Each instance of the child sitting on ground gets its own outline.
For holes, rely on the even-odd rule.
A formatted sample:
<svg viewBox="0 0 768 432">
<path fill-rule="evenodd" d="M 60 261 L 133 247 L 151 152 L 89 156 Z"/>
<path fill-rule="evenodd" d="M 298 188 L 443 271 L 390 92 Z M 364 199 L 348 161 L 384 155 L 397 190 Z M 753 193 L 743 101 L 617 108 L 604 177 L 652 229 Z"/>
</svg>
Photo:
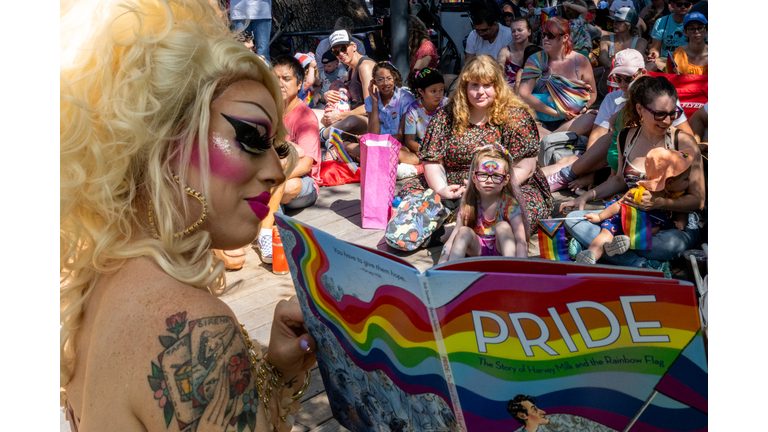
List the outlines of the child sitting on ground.
<svg viewBox="0 0 768 432">
<path fill-rule="evenodd" d="M 506 151 L 497 145 L 486 145 L 476 151 L 469 171 L 470 181 L 462 199 L 456 225 L 444 247 L 439 263 L 469 256 L 506 256 L 527 257 L 528 221 L 522 196 L 511 178 L 512 160 Z"/>
<path fill-rule="evenodd" d="M 663 192 L 666 196 L 675 198 L 684 194 L 688 187 L 691 167 L 693 160 L 688 154 L 661 148 L 655 148 L 648 152 L 645 161 L 645 171 L 648 179 L 638 181 L 638 188 L 629 192 L 635 194 L 637 203 L 643 191 L 647 190 L 654 194 Z M 621 211 L 620 197 L 606 204 L 606 209 L 598 214 L 589 213 L 584 216 L 589 222 L 598 223 L 602 221 L 600 234 L 593 240 L 588 249 L 581 252 L 575 258 L 576 262 L 595 264 L 604 251 L 610 256 L 622 254 L 628 250 L 630 245 L 630 238 L 623 234 L 620 217 Z M 652 225 L 652 234 L 657 234 L 660 230 L 676 228 L 684 231 L 687 221 L 687 213 L 655 209 L 648 212 L 651 217 Z"/>
<path fill-rule="evenodd" d="M 419 149 L 428 124 L 438 109 L 447 104 L 448 98 L 444 96 L 445 88 L 443 75 L 436 69 L 425 68 L 415 72 L 412 81 L 413 88 L 416 92 L 416 100 L 407 109 L 405 119 L 403 146 L 400 153 L 400 159 L 401 163 L 398 167 L 399 174 L 398 178 L 411 177 L 423 173 L 423 166 L 418 158 Z"/>
</svg>

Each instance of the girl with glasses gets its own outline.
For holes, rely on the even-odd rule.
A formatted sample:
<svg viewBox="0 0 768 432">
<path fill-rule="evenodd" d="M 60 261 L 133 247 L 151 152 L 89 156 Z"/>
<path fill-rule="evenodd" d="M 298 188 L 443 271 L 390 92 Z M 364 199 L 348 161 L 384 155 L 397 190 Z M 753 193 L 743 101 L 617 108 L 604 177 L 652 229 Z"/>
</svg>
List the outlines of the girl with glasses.
<svg viewBox="0 0 768 432">
<path fill-rule="evenodd" d="M 606 72 L 602 76 L 599 86 L 603 96 L 613 91 L 616 87 L 609 86 L 609 73 L 613 70 L 615 54 L 625 49 L 633 49 L 645 54 L 648 42 L 639 36 L 639 31 L 637 25 L 640 19 L 633 9 L 629 8 L 620 8 L 616 14 L 612 14 L 608 18 L 614 21 L 613 28 L 614 34 L 606 35 L 601 38 L 599 62 Z"/>
<path fill-rule="evenodd" d="M 456 225 L 444 247 L 438 263 L 470 256 L 496 256 L 527 257 L 528 221 L 522 195 L 512 179 L 510 174 L 513 163 L 507 151 L 500 146 L 491 144 L 481 147 L 475 153 L 470 168 L 468 185 L 460 205 Z"/>
<path fill-rule="evenodd" d="M 535 232 L 537 224 L 540 219 L 549 217 L 554 206 L 546 179 L 538 166 L 539 138 L 532 112 L 520 98 L 512 92 L 504 77 L 503 69 L 491 56 L 481 55 L 469 60 L 463 68 L 449 102 L 435 113 L 426 129 L 418 155 L 424 166 L 424 174 L 406 182 L 398 195 L 405 200 L 408 195 L 421 193 L 431 188 L 444 200 L 455 200 L 461 197 L 465 190 L 465 183 L 470 177 L 470 167 L 475 149 L 481 144 L 497 144 L 506 149 L 514 163 L 510 172 L 511 178 L 519 187 L 524 197 L 529 227 Z"/>
<path fill-rule="evenodd" d="M 370 82 L 368 90 L 369 96 L 365 100 L 365 109 L 368 116 L 368 133 L 375 134 L 389 134 L 402 144 L 404 132 L 405 114 L 408 108 L 415 100 L 411 94 L 401 88 L 402 84 L 402 78 L 397 68 L 387 61 L 377 63 L 373 70 L 373 78 Z M 419 160 L 414 161 L 410 156 L 410 152 L 406 149 L 401 148 L 399 162 L 404 162 L 416 165 Z M 346 148 L 353 158 L 359 157 L 359 145 L 352 144 Z"/>
<path fill-rule="evenodd" d="M 618 202 L 645 212 L 653 210 L 665 210 L 675 212 L 697 212 L 704 207 L 705 189 L 701 153 L 694 137 L 673 127 L 672 122 L 683 114 L 677 103 L 678 95 L 673 85 L 664 77 L 643 76 L 637 79 L 629 90 L 629 98 L 621 112 L 624 126 L 617 140 L 619 152 L 618 173 L 600 185 L 575 199 L 561 204 L 560 211 L 575 208 L 579 210 L 570 213 L 565 225 L 576 240 L 574 252 L 578 253 L 581 248 L 587 248 L 600 233 L 600 227 L 585 220 L 577 220 L 579 216 L 584 216 L 589 212 L 582 211 L 587 201 L 612 197 L 618 193 L 623 194 Z M 636 197 L 629 189 L 637 187 L 638 183 L 649 178 L 644 168 L 647 155 L 656 147 L 685 153 L 691 157 L 692 161 L 688 185 L 683 195 L 675 198 L 659 193 L 646 191 Z M 695 216 L 689 215 L 687 226 L 682 230 L 675 229 L 663 230 L 652 236 L 652 250 L 631 250 L 617 255 L 604 257 L 608 261 L 618 265 L 662 269 L 669 266 L 663 262 L 676 259 L 698 242 L 699 234 Z"/>
<path fill-rule="evenodd" d="M 588 58 L 572 50 L 571 30 L 567 21 L 560 17 L 553 17 L 542 24 L 543 38 L 542 46 L 544 51 L 533 54 L 526 62 L 522 75 L 519 90 L 520 97 L 536 112 L 539 122 L 539 132 L 542 137 L 552 132 L 572 131 L 580 135 L 588 135 L 595 116 L 591 113 L 585 115 L 589 106 L 596 100 L 597 96 L 592 67 Z"/>
<path fill-rule="evenodd" d="M 684 23 L 684 32 L 688 40 L 687 44 L 679 47 L 675 50 L 671 57 L 668 58 L 666 72 L 687 75 L 708 75 L 708 45 L 706 42 L 708 31 L 708 22 L 702 13 L 691 13 L 686 16 Z"/>
</svg>

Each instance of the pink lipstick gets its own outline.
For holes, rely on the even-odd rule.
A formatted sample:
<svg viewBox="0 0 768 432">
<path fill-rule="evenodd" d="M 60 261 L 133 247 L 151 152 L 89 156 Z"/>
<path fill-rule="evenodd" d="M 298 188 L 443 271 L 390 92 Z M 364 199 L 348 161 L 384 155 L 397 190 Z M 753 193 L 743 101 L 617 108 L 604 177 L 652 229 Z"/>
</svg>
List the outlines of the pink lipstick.
<svg viewBox="0 0 768 432">
<path fill-rule="evenodd" d="M 268 205 L 271 195 L 269 192 L 264 192 L 256 197 L 246 199 L 252 210 L 256 215 L 260 219 L 265 219 L 268 215 L 270 210 Z"/>
</svg>

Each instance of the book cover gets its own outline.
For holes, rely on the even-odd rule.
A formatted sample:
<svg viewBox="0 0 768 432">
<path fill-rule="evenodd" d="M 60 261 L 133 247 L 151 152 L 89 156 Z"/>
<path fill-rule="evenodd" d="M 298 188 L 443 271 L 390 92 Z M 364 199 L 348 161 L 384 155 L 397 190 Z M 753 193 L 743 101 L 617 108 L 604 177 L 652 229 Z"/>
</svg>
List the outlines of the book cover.
<svg viewBox="0 0 768 432">
<path fill-rule="evenodd" d="M 352 431 L 463 431 L 566 430 L 699 431 L 707 429 L 707 371 L 694 288 L 690 283 L 664 279 L 655 272 L 638 269 L 507 258 L 473 258 L 444 264 L 422 273 L 401 258 L 379 251 L 347 243 L 283 215 L 276 215 L 283 245 L 307 326 L 316 341 L 318 365 L 335 419 Z"/>
</svg>

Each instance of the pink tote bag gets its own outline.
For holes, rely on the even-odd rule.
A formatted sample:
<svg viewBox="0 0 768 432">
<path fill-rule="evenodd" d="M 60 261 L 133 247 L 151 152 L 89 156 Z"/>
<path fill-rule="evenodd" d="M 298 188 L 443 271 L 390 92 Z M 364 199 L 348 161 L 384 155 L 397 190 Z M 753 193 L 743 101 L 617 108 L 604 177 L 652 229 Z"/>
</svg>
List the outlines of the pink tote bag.
<svg viewBox="0 0 768 432">
<path fill-rule="evenodd" d="M 361 205 L 362 227 L 366 229 L 385 229 L 389 219 L 392 201 L 394 196 L 399 152 L 401 144 L 390 135 L 384 135 L 366 134 L 360 138 L 361 160 L 360 174 L 361 188 Z"/>
</svg>

